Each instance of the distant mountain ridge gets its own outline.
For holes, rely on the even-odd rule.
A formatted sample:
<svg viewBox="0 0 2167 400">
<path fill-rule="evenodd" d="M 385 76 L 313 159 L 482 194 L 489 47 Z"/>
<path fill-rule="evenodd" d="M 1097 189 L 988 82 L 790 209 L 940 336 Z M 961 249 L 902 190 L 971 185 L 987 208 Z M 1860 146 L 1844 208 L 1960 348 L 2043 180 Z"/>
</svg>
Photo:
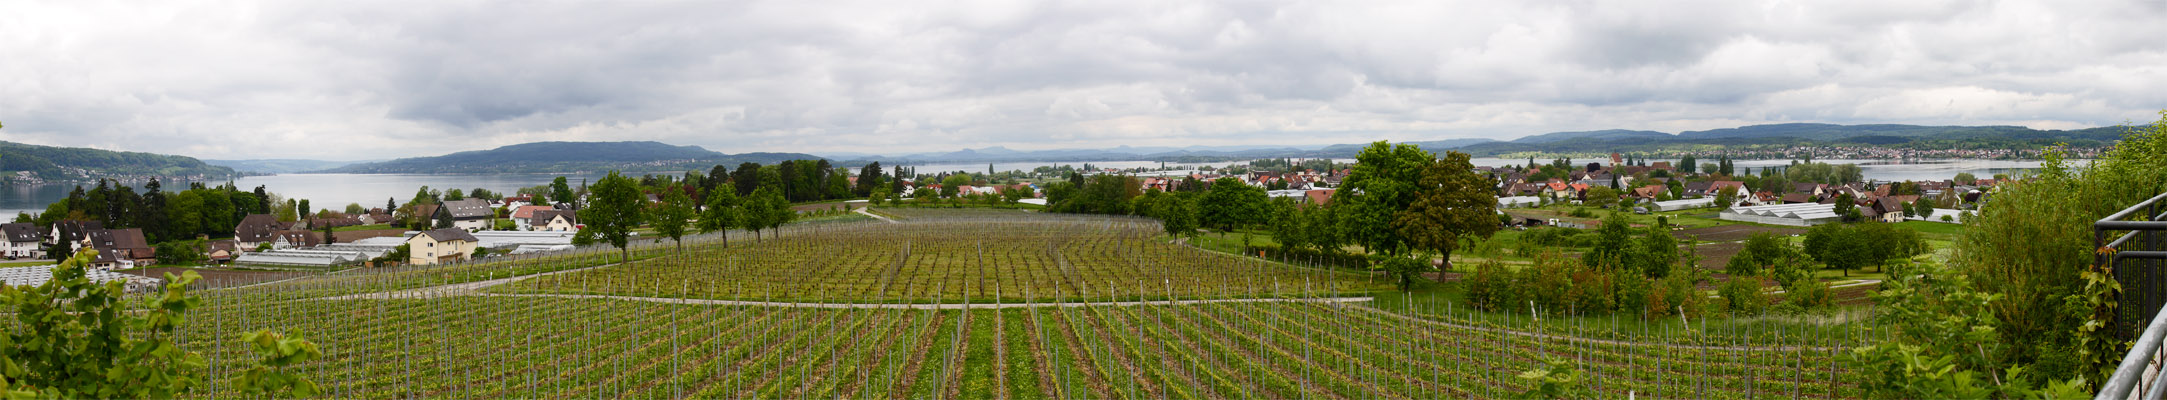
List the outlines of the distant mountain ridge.
<svg viewBox="0 0 2167 400">
<path fill-rule="evenodd" d="M 488 150 L 467 151 L 431 157 L 416 157 L 322 168 L 308 172 L 347 173 L 543 173 L 615 170 L 650 172 L 692 170 L 748 162 L 771 164 L 794 159 L 829 159 L 839 166 L 853 166 L 875 161 L 890 164 L 961 162 L 1161 161 L 1170 162 L 1198 162 L 1269 158 L 1353 158 L 1367 143 L 1310 146 L 1247 145 L 1233 146 L 1141 147 L 1122 146 L 1094 149 L 1015 150 L 1000 146 L 889 156 L 860 153 L 831 153 L 826 157 L 800 153 L 760 153 L 726 154 L 694 146 L 678 146 L 650 141 L 624 142 L 540 142 L 510 145 Z M 1784 123 L 1672 133 L 1619 129 L 1544 133 L 1503 141 L 1475 138 L 1401 142 L 1433 151 L 1456 150 L 1480 157 L 1529 152 L 1573 153 L 1651 151 L 1703 145 L 1898 145 L 1963 141 L 2029 149 L 2062 142 L 2091 147 L 2119 139 L 2125 127 L 2105 127 L 2070 130 L 2040 130 L 2016 126 L 1930 126 L 1887 124 L 1851 125 L 1808 123 Z M 219 163 L 269 165 L 335 162 L 300 160 L 234 160 Z"/>
<path fill-rule="evenodd" d="M 1964 141 L 2013 148 L 2033 149 L 2058 143 L 2086 146 L 2102 145 L 2119 139 L 2125 127 L 2104 127 L 2070 130 L 2040 130 L 2018 126 L 1933 126 L 1886 124 L 1848 125 L 1812 123 L 1782 123 L 1684 132 L 1674 135 L 1660 132 L 1615 130 L 1580 132 L 1563 132 L 1529 136 L 1509 142 L 1494 142 L 1464 146 L 1459 150 L 1478 157 L 1523 152 L 1593 152 L 1646 151 L 1681 145 L 1844 145 L 1900 146 L 1913 144 Z"/>
<path fill-rule="evenodd" d="M 2119 139 L 2123 127 L 2105 127 L 2071 130 L 2039 130 L 2017 126 L 1930 126 L 1887 124 L 1847 125 L 1811 123 L 1781 123 L 1684 132 L 1677 134 L 1654 131 L 1617 129 L 1536 134 L 1505 141 L 1481 138 L 1402 142 L 1432 151 L 1457 150 L 1479 157 L 1522 152 L 1580 152 L 1649 151 L 1676 145 L 1751 145 L 1774 144 L 1821 145 L 1902 145 L 1918 142 L 1953 141 L 1978 141 L 2031 149 L 2063 141 L 2076 145 L 2095 145 Z M 855 162 L 878 161 L 886 163 L 1065 161 L 1148 161 L 1193 162 L 1267 158 L 1353 158 L 1368 143 L 1355 143 L 1313 147 L 1256 145 L 1223 147 L 1145 148 L 1123 146 L 1109 149 L 1061 149 L 1021 151 L 998 146 L 938 153 L 917 153 L 898 156 L 887 156 L 853 153 L 831 157 Z"/>
<path fill-rule="evenodd" d="M 696 146 L 677 146 L 651 141 L 628 141 L 624 142 L 539 142 L 510 145 L 488 150 L 466 151 L 431 157 L 402 158 L 387 161 L 360 163 L 313 171 L 323 173 L 403 173 L 426 174 L 501 173 L 546 173 L 611 170 L 648 172 L 704 169 L 718 164 L 731 165 L 743 162 L 770 164 L 792 159 L 820 159 L 813 155 L 798 153 L 761 153 L 727 154 L 712 151 Z"/>
<path fill-rule="evenodd" d="M 217 160 L 206 159 L 202 161 L 208 164 L 227 167 L 243 173 L 273 174 L 292 173 L 328 169 L 353 164 L 372 161 L 335 161 L 290 159 Z"/>
<path fill-rule="evenodd" d="M 0 141 L 0 171 L 12 176 L 12 172 L 25 171 L 30 172 L 40 179 L 50 181 L 116 178 L 184 177 L 206 179 L 222 179 L 237 176 L 233 168 L 211 165 L 192 157 L 136 152 L 109 151 L 98 149 L 34 145 Z"/>
<path fill-rule="evenodd" d="M 1608 130 L 1573 132 L 1558 132 L 1527 136 L 1511 141 L 1515 143 L 1548 143 L 1572 140 L 1606 140 L 1629 139 L 1668 139 L 1676 137 L 1670 134 L 1661 132 L 1613 129 Z"/>
</svg>

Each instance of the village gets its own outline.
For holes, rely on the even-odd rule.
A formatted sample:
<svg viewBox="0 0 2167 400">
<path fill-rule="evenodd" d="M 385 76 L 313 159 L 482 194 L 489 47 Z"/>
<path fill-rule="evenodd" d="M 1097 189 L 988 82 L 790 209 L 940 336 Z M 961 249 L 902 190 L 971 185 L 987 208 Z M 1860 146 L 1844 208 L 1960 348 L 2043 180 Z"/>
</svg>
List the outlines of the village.
<svg viewBox="0 0 2167 400">
<path fill-rule="evenodd" d="M 1521 228 L 1544 225 L 1587 226 L 1587 221 L 1515 210 L 1560 205 L 1638 213 L 1709 209 L 1723 220 L 1787 226 L 1809 226 L 1844 220 L 1957 222 L 2008 177 L 1975 178 L 1965 174 L 1939 181 L 1872 182 L 1842 171 L 1846 165 L 1805 164 L 1834 172 L 1810 177 L 1815 167 L 1724 172 L 1730 161 L 1686 167 L 1693 159 L 1648 162 L 1614 154 L 1608 161 L 1579 164 L 1563 159 L 1523 166 L 1476 167 L 1474 172 L 1494 179 L 1501 224 Z M 350 213 L 325 210 L 284 220 L 272 213 L 247 214 L 231 228 L 231 238 L 203 238 L 201 258 L 203 265 L 275 270 L 456 263 L 489 256 L 533 254 L 573 249 L 573 237 L 582 227 L 573 201 L 535 203 L 536 195 L 510 195 L 411 203 L 395 209 L 371 208 Z M 1210 169 L 1078 169 L 1077 175 L 1119 175 L 1133 178 L 1139 192 L 1203 191 L 1213 182 L 1225 177 L 1264 190 L 1270 199 L 1290 199 L 1302 204 L 1327 205 L 1353 165 L 1322 160 L 1261 160 L 1245 167 Z M 61 220 L 44 227 L 31 222 L 0 224 L 8 239 L 0 255 L 10 259 L 48 259 L 65 239 L 68 252 L 97 249 L 93 270 L 122 270 L 159 265 L 158 249 L 139 228 L 107 229 L 97 221 Z M 985 174 L 945 173 L 892 180 L 895 200 L 985 202 L 1046 206 L 1045 173 L 994 184 Z M 846 185 L 859 186 L 858 175 L 844 177 Z M 649 204 L 660 204 L 659 194 L 648 193 Z"/>
</svg>

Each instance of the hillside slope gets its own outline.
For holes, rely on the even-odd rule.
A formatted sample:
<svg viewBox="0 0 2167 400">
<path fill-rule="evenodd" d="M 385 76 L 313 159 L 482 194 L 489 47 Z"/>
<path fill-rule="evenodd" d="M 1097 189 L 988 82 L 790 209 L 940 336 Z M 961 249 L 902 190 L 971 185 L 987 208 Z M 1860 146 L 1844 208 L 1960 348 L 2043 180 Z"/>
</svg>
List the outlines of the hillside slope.
<svg viewBox="0 0 2167 400">
<path fill-rule="evenodd" d="M 766 164 L 795 159 L 819 159 L 815 156 L 799 153 L 750 153 L 733 155 L 711 151 L 695 146 L 676 146 L 650 141 L 633 142 L 542 142 L 511 145 L 488 150 L 459 152 L 440 156 L 407 158 L 379 162 L 361 163 L 317 171 L 325 173 L 409 173 L 424 174 L 447 173 L 531 173 L 618 170 L 623 171 L 670 171 L 698 168 L 702 169 L 719 164 L 732 165 L 746 161 Z"/>
<path fill-rule="evenodd" d="M 83 148 L 43 146 L 0 141 L 0 172 L 10 173 L 27 170 L 42 180 L 54 181 L 111 178 L 180 177 L 200 179 L 222 179 L 236 176 L 232 168 L 211 165 L 192 157 L 135 152 L 125 152 Z"/>
</svg>

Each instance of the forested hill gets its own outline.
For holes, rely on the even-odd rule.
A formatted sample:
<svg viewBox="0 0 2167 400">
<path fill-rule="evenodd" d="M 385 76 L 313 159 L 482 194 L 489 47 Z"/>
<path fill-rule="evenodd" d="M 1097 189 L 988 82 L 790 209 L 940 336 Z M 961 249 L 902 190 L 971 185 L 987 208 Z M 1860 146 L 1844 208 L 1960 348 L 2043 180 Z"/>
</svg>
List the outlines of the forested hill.
<svg viewBox="0 0 2167 400">
<path fill-rule="evenodd" d="M 1604 131 L 1557 133 L 1533 136 L 1508 142 L 1491 142 L 1466 145 L 1456 149 L 1479 157 L 1528 152 L 1566 153 L 1591 153 L 1694 150 L 1714 146 L 1739 147 L 1772 146 L 1872 146 L 1927 150 L 1950 149 L 2012 149 L 2033 150 L 2058 143 L 2065 143 L 2080 147 L 2100 147 L 2119 139 L 2126 127 L 2106 127 L 2070 130 L 2041 130 L 2016 126 L 1846 125 L 1794 123 L 1759 125 L 1699 131 L 1682 132 L 1676 135 L 1647 131 Z M 1324 154 L 1333 157 L 1348 156 L 1344 154 Z"/>
<path fill-rule="evenodd" d="M 553 173 L 612 170 L 649 172 L 703 169 L 716 165 L 733 165 L 743 162 L 769 164 L 792 159 L 820 159 L 815 156 L 799 153 L 759 153 L 727 154 L 711 151 L 695 146 L 676 146 L 650 141 L 632 142 L 542 142 L 511 145 L 488 150 L 469 151 L 431 157 L 405 158 L 379 162 L 361 163 L 318 171 L 325 173 L 406 173 L 429 174 L 506 173 Z"/>
<path fill-rule="evenodd" d="M 234 169 L 208 164 L 192 157 L 133 152 L 123 152 L 84 148 L 42 146 L 0 141 L 0 172 L 12 179 L 20 171 L 29 171 L 38 179 L 49 181 L 87 180 L 102 178 L 186 177 L 206 180 L 231 178 L 236 175 Z"/>
</svg>

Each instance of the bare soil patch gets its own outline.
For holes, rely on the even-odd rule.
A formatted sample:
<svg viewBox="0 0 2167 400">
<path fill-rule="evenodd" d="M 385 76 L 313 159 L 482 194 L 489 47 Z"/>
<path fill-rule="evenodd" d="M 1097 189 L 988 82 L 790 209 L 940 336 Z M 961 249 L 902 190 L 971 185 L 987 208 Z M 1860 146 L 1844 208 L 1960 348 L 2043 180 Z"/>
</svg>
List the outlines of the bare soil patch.
<svg viewBox="0 0 2167 400">
<path fill-rule="evenodd" d="M 337 232 L 333 233 L 333 238 L 336 243 L 351 243 L 363 239 L 381 237 L 402 237 L 407 230 L 402 229 L 381 229 L 377 230 L 365 230 Z"/>
<path fill-rule="evenodd" d="M 1719 271 L 1723 269 L 1730 259 L 1740 252 L 1743 247 L 1742 243 L 1727 242 L 1723 243 L 1709 243 L 1698 245 L 1695 250 L 1700 258 L 1697 265 L 1704 269 Z"/>
<path fill-rule="evenodd" d="M 197 283 L 197 287 L 212 288 L 234 287 L 293 278 L 313 274 L 309 272 L 239 270 L 220 268 L 190 268 L 160 267 L 116 272 L 120 273 L 162 279 L 167 272 L 178 276 L 187 271 L 194 271 L 202 277 Z"/>
<path fill-rule="evenodd" d="M 809 204 L 801 205 L 797 205 L 790 207 L 793 211 L 804 212 L 830 210 L 844 210 L 846 204 L 842 202 L 834 202 L 830 203 Z"/>
<path fill-rule="evenodd" d="M 1806 230 L 1794 228 L 1781 228 L 1745 225 L 1728 225 L 1720 226 L 1673 231 L 1674 236 L 1682 239 L 1690 235 L 1703 242 L 1726 242 L 1743 240 L 1758 232 L 1768 232 L 1784 236 L 1803 234 Z"/>
</svg>

